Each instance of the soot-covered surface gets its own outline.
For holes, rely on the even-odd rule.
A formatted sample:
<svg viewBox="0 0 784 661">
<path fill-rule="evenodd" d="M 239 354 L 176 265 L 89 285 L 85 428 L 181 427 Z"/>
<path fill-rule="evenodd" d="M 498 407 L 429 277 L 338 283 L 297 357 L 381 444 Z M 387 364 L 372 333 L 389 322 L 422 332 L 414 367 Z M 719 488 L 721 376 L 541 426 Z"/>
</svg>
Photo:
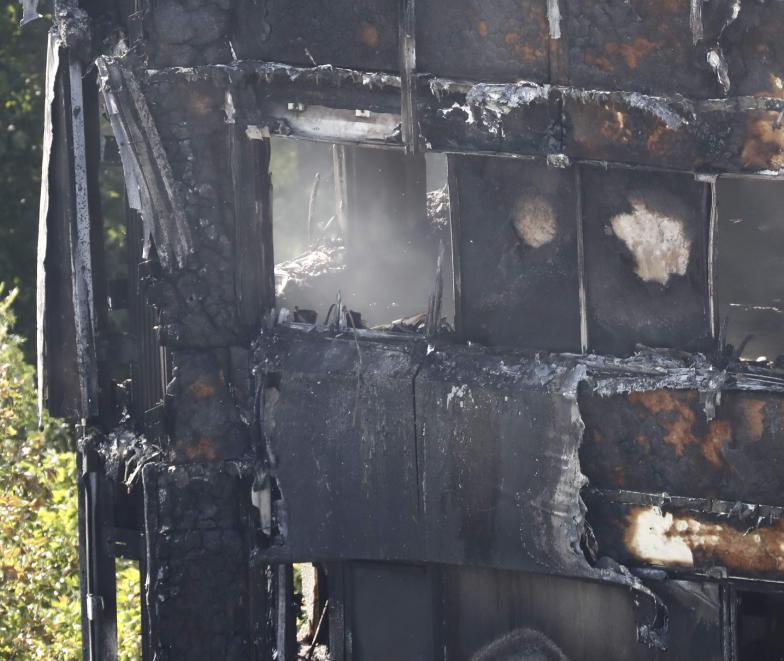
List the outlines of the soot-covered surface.
<svg viewBox="0 0 784 661">
<path fill-rule="evenodd" d="M 582 171 L 583 198 L 582 213 L 584 230 L 589 348 L 599 353 L 628 354 L 639 344 L 648 346 L 705 349 L 710 348 L 707 287 L 707 239 L 709 214 L 707 185 L 674 174 L 636 172 L 584 167 Z"/>
</svg>

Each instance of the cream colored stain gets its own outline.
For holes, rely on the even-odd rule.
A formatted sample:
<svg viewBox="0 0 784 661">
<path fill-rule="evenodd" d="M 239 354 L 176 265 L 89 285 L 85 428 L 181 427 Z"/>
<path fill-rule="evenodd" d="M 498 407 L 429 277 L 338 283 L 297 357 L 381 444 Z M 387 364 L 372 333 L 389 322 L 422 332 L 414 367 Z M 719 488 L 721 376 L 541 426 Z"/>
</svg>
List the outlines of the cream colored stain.
<svg viewBox="0 0 784 661">
<path fill-rule="evenodd" d="M 676 521 L 671 513 L 664 514 L 659 507 L 651 507 L 637 512 L 627 533 L 627 547 L 639 559 L 654 564 L 693 567 L 694 561 L 691 548 L 678 534 L 683 532 L 683 521 Z"/>
<path fill-rule="evenodd" d="M 536 195 L 532 196 L 526 195 L 518 200 L 515 206 L 513 224 L 518 237 L 531 247 L 538 248 L 550 243 L 556 237 L 557 223 L 555 213 L 550 203 L 543 197 Z"/>
<path fill-rule="evenodd" d="M 632 212 L 620 214 L 612 218 L 611 225 L 616 236 L 621 239 L 634 256 L 636 264 L 635 273 L 643 280 L 666 285 L 672 275 L 684 275 L 687 269 L 691 245 L 691 241 L 685 234 L 682 221 L 676 218 L 672 218 L 648 207 L 642 199 L 632 197 L 628 200 L 632 206 Z"/>
<path fill-rule="evenodd" d="M 784 521 L 778 521 L 751 531 L 739 530 L 730 525 L 700 520 L 688 514 L 680 516 L 663 512 L 659 506 L 633 508 L 627 515 L 624 542 L 627 548 L 638 560 L 655 565 L 693 567 L 697 562 L 701 565 L 722 566 L 732 569 L 760 574 L 774 574 L 781 576 L 784 568 Z"/>
</svg>

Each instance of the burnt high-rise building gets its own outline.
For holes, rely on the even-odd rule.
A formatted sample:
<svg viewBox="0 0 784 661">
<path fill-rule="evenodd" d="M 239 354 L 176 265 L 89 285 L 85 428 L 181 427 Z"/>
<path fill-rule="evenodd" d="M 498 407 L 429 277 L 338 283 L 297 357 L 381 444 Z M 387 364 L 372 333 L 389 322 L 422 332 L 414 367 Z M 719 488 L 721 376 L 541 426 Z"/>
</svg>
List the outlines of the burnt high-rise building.
<svg viewBox="0 0 784 661">
<path fill-rule="evenodd" d="M 49 43 L 39 247 L 39 370 L 43 406 L 78 423 L 84 656 L 95 661 L 116 659 L 115 558 L 139 561 L 143 655 L 148 660 L 466 661 L 565 657 L 573 661 L 771 661 L 784 655 L 784 190 L 776 180 L 784 166 L 784 1 L 767 0 L 55 0 Z M 26 0 L 26 19 L 35 18 L 36 1 Z"/>
</svg>

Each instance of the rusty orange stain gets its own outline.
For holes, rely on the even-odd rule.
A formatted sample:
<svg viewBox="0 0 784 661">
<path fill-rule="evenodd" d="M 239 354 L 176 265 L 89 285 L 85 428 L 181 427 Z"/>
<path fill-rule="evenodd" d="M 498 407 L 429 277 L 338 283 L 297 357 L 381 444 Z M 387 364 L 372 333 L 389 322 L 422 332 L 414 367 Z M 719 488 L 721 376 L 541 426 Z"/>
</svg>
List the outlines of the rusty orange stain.
<svg viewBox="0 0 784 661">
<path fill-rule="evenodd" d="M 643 434 L 641 433 L 636 436 L 635 440 L 638 445 L 643 448 L 646 454 L 650 454 L 651 447 L 649 439 Z"/>
<path fill-rule="evenodd" d="M 478 23 L 478 29 L 479 35 L 483 38 L 487 37 L 488 33 L 488 27 L 486 21 L 482 20 L 481 19 Z"/>
<path fill-rule="evenodd" d="M 611 468 L 611 475 L 612 483 L 620 487 L 625 487 L 627 484 L 627 478 L 622 466 L 618 465 Z"/>
<path fill-rule="evenodd" d="M 178 445 L 183 451 L 188 460 L 192 461 L 201 459 L 206 460 L 213 461 L 217 459 L 217 453 L 215 448 L 210 439 L 206 437 L 201 437 L 195 445 L 189 442 L 180 442 Z"/>
<path fill-rule="evenodd" d="M 687 0 L 663 0 L 657 6 L 667 13 L 673 14 L 686 13 L 689 11 L 689 4 Z"/>
<path fill-rule="evenodd" d="M 545 54 L 544 50 L 523 42 L 523 36 L 518 32 L 513 31 L 508 33 L 504 37 L 505 43 L 513 49 L 515 53 L 524 59 L 530 61 L 544 58 Z"/>
<path fill-rule="evenodd" d="M 779 113 L 775 111 L 763 111 L 750 114 L 747 123 L 747 137 L 741 155 L 743 165 L 751 169 L 762 170 L 772 169 L 777 170 L 784 167 L 784 127 L 776 128 Z"/>
<path fill-rule="evenodd" d="M 670 144 L 665 139 L 675 132 L 668 128 L 664 122 L 657 120 L 657 126 L 649 135 L 647 139 L 647 148 L 650 153 L 662 156 L 670 152 L 671 148 Z"/>
<path fill-rule="evenodd" d="M 606 108 L 606 113 L 607 118 L 602 123 L 600 130 L 601 135 L 609 141 L 622 144 L 628 144 L 632 136 L 631 130 L 626 124 L 626 117 L 623 112 Z"/>
<path fill-rule="evenodd" d="M 709 422 L 707 434 L 701 446 L 701 451 L 704 457 L 712 464 L 718 468 L 722 466 L 723 462 L 722 451 L 725 443 L 728 443 L 732 437 L 732 429 L 729 421 L 718 419 L 714 419 Z"/>
<path fill-rule="evenodd" d="M 523 59 L 528 60 L 533 60 L 540 59 L 544 57 L 544 53 L 543 51 L 524 44 L 517 44 L 514 49 Z"/>
<path fill-rule="evenodd" d="M 717 468 L 721 468 L 723 464 L 722 448 L 732 437 L 732 429 L 728 420 L 716 419 L 710 421 L 704 438 L 700 439 L 695 435 L 694 426 L 697 419 L 694 409 L 698 399 L 697 391 L 688 391 L 677 394 L 673 391 L 665 390 L 654 390 L 629 394 L 629 401 L 634 404 L 639 404 L 656 417 L 657 424 L 664 430 L 663 441 L 673 447 L 678 458 L 683 456 L 687 445 L 698 445 L 705 459 Z"/>
<path fill-rule="evenodd" d="M 374 49 L 378 48 L 380 43 L 380 38 L 378 30 L 373 24 L 366 22 L 362 22 L 360 26 L 360 39 L 363 44 L 368 47 Z"/>
<path fill-rule="evenodd" d="M 764 95 L 780 99 L 784 99 L 784 81 L 781 76 L 770 73 L 768 74 L 769 88 Z"/>
<path fill-rule="evenodd" d="M 784 525 L 779 521 L 769 526 L 740 531 L 726 523 L 717 523 L 703 518 L 697 512 L 684 515 L 664 512 L 658 507 L 641 507 L 633 507 L 621 524 L 624 529 L 624 544 L 634 557 L 644 562 L 665 566 L 701 567 L 721 565 L 729 569 L 750 573 L 779 573 L 784 571 Z"/>
<path fill-rule="evenodd" d="M 745 399 L 740 402 L 740 406 L 746 423 L 745 428 L 747 429 L 752 441 L 759 441 L 763 435 L 765 430 L 765 411 L 766 401 L 759 399 Z"/>
<path fill-rule="evenodd" d="M 200 95 L 192 94 L 188 106 L 190 110 L 201 116 L 208 114 L 214 110 L 214 105 L 209 97 Z"/>
<path fill-rule="evenodd" d="M 610 61 L 606 57 L 600 56 L 595 56 L 587 52 L 583 57 L 584 63 L 590 66 L 594 66 L 607 73 L 613 73 L 614 68 Z"/>
<path fill-rule="evenodd" d="M 619 54 L 623 59 L 629 69 L 636 69 L 640 60 L 646 56 L 651 52 L 655 51 L 661 47 L 660 42 L 653 42 L 644 37 L 638 37 L 630 44 L 619 44 L 615 42 L 606 43 L 605 50 L 610 54 Z"/>
<path fill-rule="evenodd" d="M 686 445 L 698 442 L 691 430 L 696 418 L 694 412 L 690 407 L 679 400 L 671 391 L 663 390 L 654 390 L 656 391 L 634 392 L 629 395 L 630 402 L 640 404 L 650 412 L 658 416 L 657 421 L 667 432 L 663 439 L 667 443 L 673 446 L 678 457 L 683 456 Z M 687 396 L 687 401 L 690 395 L 697 395 L 690 391 Z"/>
<path fill-rule="evenodd" d="M 189 388 L 189 390 L 192 395 L 198 399 L 204 399 L 215 396 L 217 389 L 210 381 L 209 377 L 199 377 Z"/>
</svg>

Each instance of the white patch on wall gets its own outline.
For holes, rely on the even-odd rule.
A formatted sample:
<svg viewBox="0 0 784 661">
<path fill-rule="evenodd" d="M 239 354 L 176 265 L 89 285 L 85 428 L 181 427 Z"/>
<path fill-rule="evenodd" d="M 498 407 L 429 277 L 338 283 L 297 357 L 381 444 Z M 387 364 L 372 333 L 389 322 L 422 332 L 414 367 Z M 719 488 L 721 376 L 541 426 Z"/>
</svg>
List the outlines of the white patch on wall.
<svg viewBox="0 0 784 661">
<path fill-rule="evenodd" d="M 447 393 L 446 402 L 446 408 L 449 409 L 453 402 L 456 401 L 461 409 L 464 407 L 464 398 L 469 398 L 473 403 L 473 397 L 467 384 L 462 384 L 459 386 L 452 386 L 451 391 Z"/>
<path fill-rule="evenodd" d="M 538 248 L 550 243 L 556 237 L 557 225 L 556 216 L 551 204 L 544 197 L 537 195 L 525 195 L 519 199 L 515 205 L 514 211 L 513 224 L 518 237 L 531 247 Z"/>
<path fill-rule="evenodd" d="M 628 548 L 637 558 L 653 564 L 664 565 L 678 565 L 688 567 L 693 567 L 694 561 L 691 548 L 678 534 L 683 532 L 680 525 L 681 521 L 676 521 L 671 513 L 663 513 L 659 507 L 652 507 L 638 512 L 631 524 L 627 541 Z"/>
<path fill-rule="evenodd" d="M 632 196 L 629 200 L 632 207 L 632 212 L 620 214 L 612 218 L 611 225 L 616 236 L 621 239 L 633 255 L 636 262 L 635 273 L 644 281 L 657 282 L 665 286 L 672 275 L 684 275 L 687 269 L 692 241 L 685 234 L 683 222 L 679 219 L 670 217 L 648 207 L 644 201 Z"/>
</svg>

